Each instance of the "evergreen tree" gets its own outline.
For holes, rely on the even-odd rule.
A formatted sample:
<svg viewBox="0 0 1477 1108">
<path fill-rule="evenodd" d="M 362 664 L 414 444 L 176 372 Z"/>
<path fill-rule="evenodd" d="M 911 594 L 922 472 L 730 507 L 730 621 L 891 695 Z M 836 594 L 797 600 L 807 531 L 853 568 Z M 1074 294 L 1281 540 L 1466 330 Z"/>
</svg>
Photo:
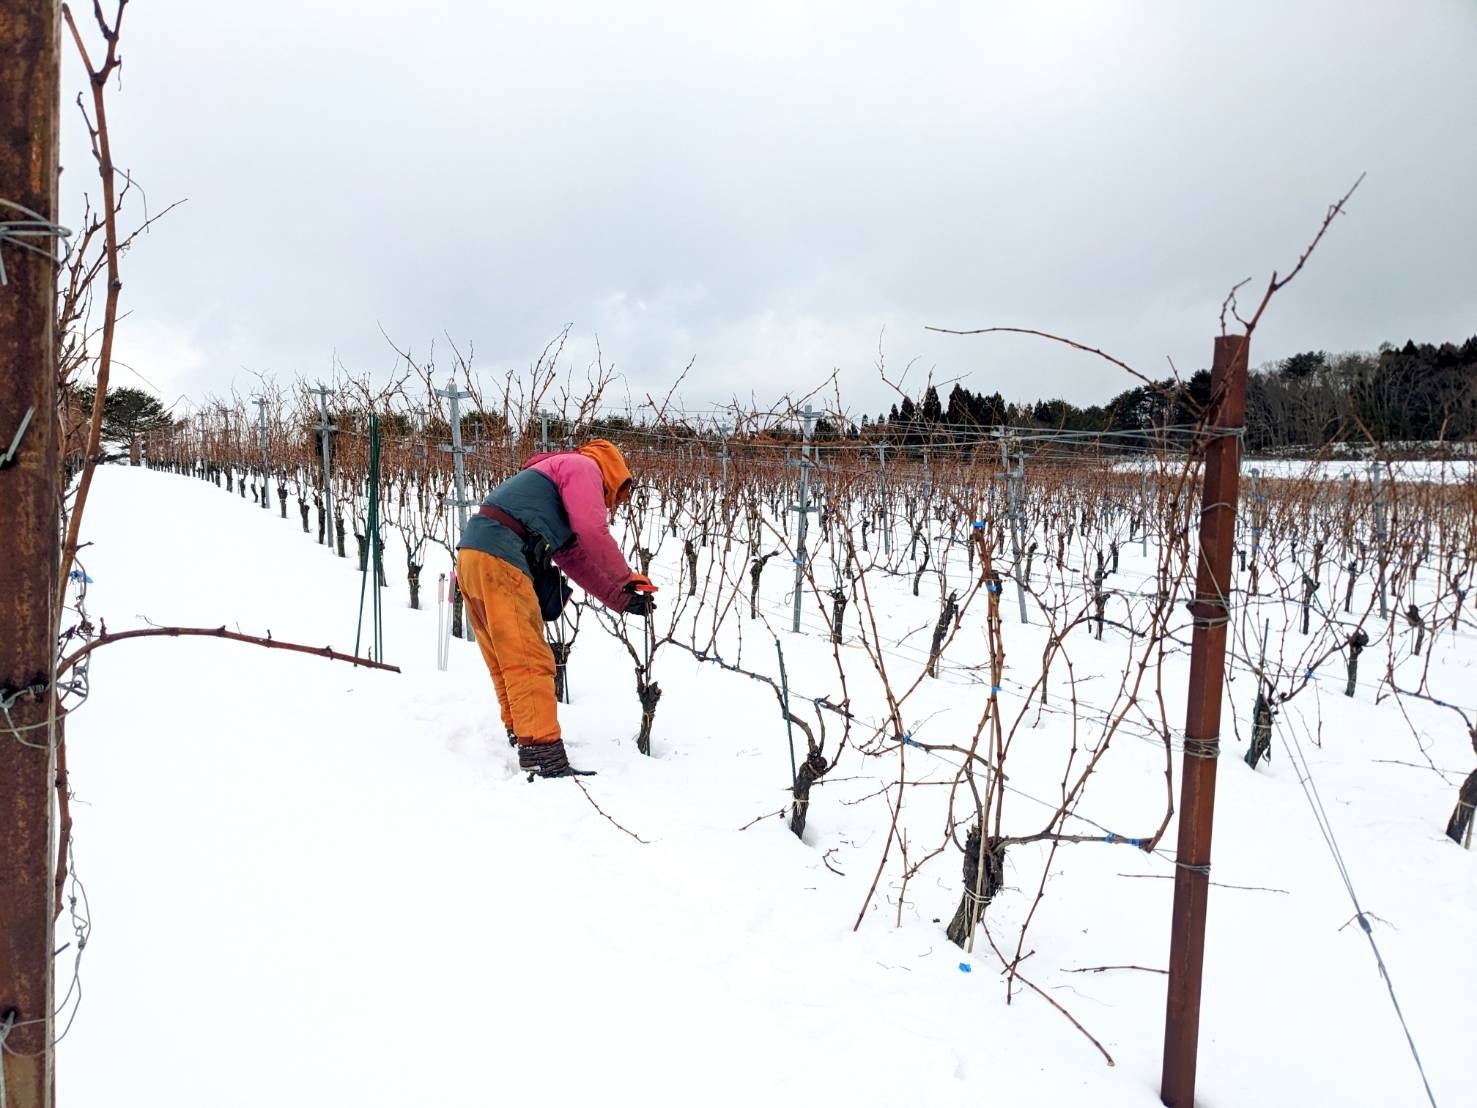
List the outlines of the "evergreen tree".
<svg viewBox="0 0 1477 1108">
<path fill-rule="evenodd" d="M 922 404 L 922 418 L 924 423 L 931 427 L 936 426 L 943 421 L 943 410 L 936 387 L 929 385 L 925 392 Z"/>
<path fill-rule="evenodd" d="M 158 398 L 143 390 L 127 386 L 115 386 L 108 390 L 104 403 L 101 437 L 104 444 L 121 449 L 126 448 L 133 452 L 150 432 L 170 428 L 174 422 Z M 94 404 L 95 390 L 91 385 L 77 389 L 77 402 L 86 419 Z"/>
</svg>

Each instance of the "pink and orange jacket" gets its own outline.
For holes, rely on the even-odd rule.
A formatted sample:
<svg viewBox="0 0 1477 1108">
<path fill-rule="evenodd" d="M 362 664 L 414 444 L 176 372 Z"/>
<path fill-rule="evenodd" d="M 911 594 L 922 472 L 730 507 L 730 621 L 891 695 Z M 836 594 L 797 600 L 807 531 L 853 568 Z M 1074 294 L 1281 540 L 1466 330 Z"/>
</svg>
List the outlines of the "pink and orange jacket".
<svg viewBox="0 0 1477 1108">
<path fill-rule="evenodd" d="M 553 562 L 589 595 L 612 610 L 623 611 L 631 599 L 624 587 L 636 578 L 607 527 L 607 514 L 615 505 L 623 485 L 632 478 L 619 449 L 604 440 L 595 440 L 576 451 L 536 455 L 517 474 L 498 485 L 482 502 L 509 514 L 531 532 L 539 534 L 554 551 Z M 513 532 L 487 517 L 473 514 L 463 531 L 459 547 L 479 549 L 528 571 L 520 540 Z"/>
</svg>

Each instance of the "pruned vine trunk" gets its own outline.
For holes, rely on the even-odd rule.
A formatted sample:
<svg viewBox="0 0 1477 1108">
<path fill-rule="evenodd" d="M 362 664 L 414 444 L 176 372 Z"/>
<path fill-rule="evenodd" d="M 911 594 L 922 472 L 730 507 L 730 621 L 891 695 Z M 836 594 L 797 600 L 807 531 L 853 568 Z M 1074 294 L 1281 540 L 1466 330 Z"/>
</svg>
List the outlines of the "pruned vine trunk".
<svg viewBox="0 0 1477 1108">
<path fill-rule="evenodd" d="M 1264 757 L 1270 762 L 1270 753 L 1273 717 L 1273 711 L 1264 689 L 1259 689 L 1254 706 L 1251 744 L 1244 759 L 1248 766 L 1254 769 Z"/>
<path fill-rule="evenodd" d="M 1458 801 L 1447 826 L 1446 833 L 1453 841 L 1460 844 L 1469 839 L 1470 831 L 1474 817 L 1474 808 L 1477 808 L 1477 770 L 1473 770 L 1459 791 Z"/>
<path fill-rule="evenodd" d="M 771 553 L 756 557 L 751 560 L 750 569 L 751 588 L 750 597 L 750 619 L 758 619 L 757 607 L 761 578 L 764 567 L 770 559 L 776 556 L 777 552 Z"/>
<path fill-rule="evenodd" d="M 926 539 L 922 539 L 923 557 L 914 575 L 912 585 L 912 596 L 918 597 L 921 579 L 929 563 L 931 555 L 930 546 Z"/>
<path fill-rule="evenodd" d="M 831 642 L 839 645 L 843 640 L 844 615 L 848 604 L 848 599 L 844 588 L 839 587 L 831 590 L 829 594 L 833 602 L 832 617 L 832 627 Z"/>
<path fill-rule="evenodd" d="M 561 703 L 568 703 L 567 682 L 567 664 L 572 647 L 571 643 L 555 639 L 548 642 L 555 664 L 555 672 L 554 676 L 556 700 Z"/>
<path fill-rule="evenodd" d="M 961 948 L 965 947 L 974 928 L 983 917 L 986 908 L 1003 884 L 1004 845 L 992 839 L 985 855 L 985 865 L 983 875 L 980 869 L 981 828 L 977 823 L 968 833 L 965 844 L 963 870 L 963 890 L 960 902 L 953 917 L 946 930 L 948 939 Z"/>
<path fill-rule="evenodd" d="M 952 624 L 958 613 L 958 601 L 957 592 L 951 591 L 946 599 L 933 632 L 928 665 L 928 676 L 937 679 L 939 662 L 946 637 Z"/>
<path fill-rule="evenodd" d="M 790 829 L 796 837 L 803 837 L 807 818 L 810 793 L 813 784 L 826 774 L 830 768 L 820 750 L 811 744 L 809 754 L 798 770 L 792 789 L 793 802 L 790 824 Z"/>
<path fill-rule="evenodd" d="M 412 610 L 420 610 L 420 579 L 423 566 L 412 561 L 408 561 L 407 579 L 410 597 L 410 606 Z"/>
<path fill-rule="evenodd" d="M 642 710 L 640 726 L 637 738 L 637 750 L 644 755 L 650 755 L 651 731 L 657 704 L 662 694 L 659 686 L 655 681 L 651 681 L 643 668 L 637 667 L 637 691 Z"/>
</svg>

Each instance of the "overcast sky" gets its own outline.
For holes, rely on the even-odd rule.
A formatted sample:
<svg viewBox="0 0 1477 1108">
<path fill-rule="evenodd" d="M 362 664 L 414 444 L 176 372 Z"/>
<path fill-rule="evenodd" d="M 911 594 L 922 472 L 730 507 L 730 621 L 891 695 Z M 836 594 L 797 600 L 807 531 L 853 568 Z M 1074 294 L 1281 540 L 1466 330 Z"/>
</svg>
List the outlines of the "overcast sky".
<svg viewBox="0 0 1477 1108">
<path fill-rule="evenodd" d="M 844 399 L 859 414 L 892 402 L 875 369 L 880 335 L 889 366 L 953 380 L 1014 399 L 1100 401 L 1133 383 L 1119 369 L 1035 339 L 930 335 L 923 327 L 1030 326 L 1073 335 L 1156 375 L 1205 365 L 1226 289 L 1292 264 L 1332 202 L 1364 171 L 1368 177 L 1304 274 L 1276 300 L 1254 341 L 1254 364 L 1306 349 L 1372 349 L 1382 341 L 1459 339 L 1477 331 L 1477 11 L 1474 0 L 1023 3 L 531 3 L 352 0 L 134 0 L 124 21 L 124 76 L 110 103 L 115 158 L 144 184 L 151 208 L 187 198 L 127 259 L 119 355 L 170 399 L 252 391 L 252 372 L 330 378 L 335 353 L 351 371 L 387 371 L 394 359 L 379 329 L 424 353 L 432 339 L 473 345 L 482 372 L 527 366 L 551 336 L 572 323 L 571 364 L 582 370 L 598 340 L 635 395 L 663 388 L 694 359 L 682 396 L 687 408 L 806 389 L 839 369 Z M 74 106 L 66 101 L 63 194 L 69 213 L 96 182 Z"/>
</svg>

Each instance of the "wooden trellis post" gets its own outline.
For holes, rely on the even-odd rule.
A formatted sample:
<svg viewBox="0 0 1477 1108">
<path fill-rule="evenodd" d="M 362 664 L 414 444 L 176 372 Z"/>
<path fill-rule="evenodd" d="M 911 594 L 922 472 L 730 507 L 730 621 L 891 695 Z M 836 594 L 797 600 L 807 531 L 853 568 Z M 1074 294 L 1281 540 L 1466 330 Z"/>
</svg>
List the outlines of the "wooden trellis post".
<svg viewBox="0 0 1477 1108">
<path fill-rule="evenodd" d="M 60 12 L 56 2 L 6 5 L 0 19 L 0 177 L 0 349 L 0 628 L 0 845 L 0 1074 L 6 1108 L 43 1108 L 53 1102 L 53 844 L 56 721 L 54 679 L 61 552 L 59 507 L 61 490 L 56 383 L 57 212 Z"/>
<path fill-rule="evenodd" d="M 1172 921 L 1161 1098 L 1167 1108 L 1193 1108 L 1216 775 L 1228 630 L 1241 430 L 1244 420 L 1249 340 L 1248 336 L 1220 336 L 1215 339 L 1205 456 L 1195 600 L 1191 604 L 1193 626 Z"/>
</svg>

